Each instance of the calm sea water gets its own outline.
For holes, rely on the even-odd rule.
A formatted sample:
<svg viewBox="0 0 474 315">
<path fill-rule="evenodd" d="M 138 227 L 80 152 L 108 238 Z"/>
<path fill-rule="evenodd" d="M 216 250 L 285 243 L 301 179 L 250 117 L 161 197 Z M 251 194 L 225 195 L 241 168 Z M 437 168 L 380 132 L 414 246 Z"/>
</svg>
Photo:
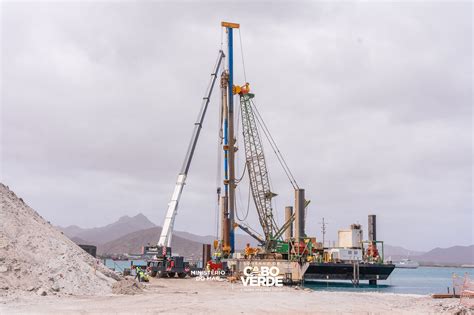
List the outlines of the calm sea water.
<svg viewBox="0 0 474 315">
<path fill-rule="evenodd" d="M 396 268 L 387 280 L 379 281 L 377 286 L 368 285 L 367 281 L 361 281 L 359 287 L 355 288 L 350 281 L 346 282 L 321 281 L 313 282 L 306 282 L 305 287 L 315 290 L 331 291 L 380 292 L 418 294 L 447 293 L 447 287 L 452 288 L 452 277 L 453 273 L 462 276 L 467 272 L 470 277 L 474 276 L 474 268 L 456 268 L 434 267 L 420 267 L 416 269 L 403 269 Z M 117 271 L 123 271 L 124 268 L 130 268 L 132 261 L 114 261 L 107 258 L 106 266 Z M 133 264 L 140 265 L 146 264 L 141 260 L 133 260 Z"/>
<path fill-rule="evenodd" d="M 447 293 L 447 287 L 452 288 L 452 277 L 453 273 L 462 276 L 467 272 L 470 276 L 474 276 L 474 269 L 470 268 L 456 268 L 434 267 L 420 267 L 416 269 L 410 269 L 396 268 L 387 280 L 379 281 L 377 286 L 368 285 L 367 281 L 362 281 L 358 288 L 354 287 L 351 282 L 328 282 L 324 281 L 312 282 L 306 282 L 304 286 L 314 290 L 335 291 L 359 291 L 380 292 L 401 293 L 418 294 Z"/>
<path fill-rule="evenodd" d="M 119 272 L 122 272 L 125 268 L 129 268 L 130 269 L 131 267 L 132 261 L 134 265 L 146 265 L 146 262 L 142 260 L 136 259 L 137 260 L 122 261 L 118 260 L 106 259 L 105 261 L 105 265 L 109 268 L 115 270 Z"/>
</svg>

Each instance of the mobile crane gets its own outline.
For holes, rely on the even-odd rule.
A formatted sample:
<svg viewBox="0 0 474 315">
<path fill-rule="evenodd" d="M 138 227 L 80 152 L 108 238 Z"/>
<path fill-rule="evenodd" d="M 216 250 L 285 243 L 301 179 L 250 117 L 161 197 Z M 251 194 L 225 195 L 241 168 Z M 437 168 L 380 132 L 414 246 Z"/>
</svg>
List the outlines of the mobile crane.
<svg viewBox="0 0 474 315">
<path fill-rule="evenodd" d="M 147 270 L 152 276 L 165 277 L 173 277 L 177 276 L 183 279 L 190 272 L 189 263 L 185 262 L 183 257 L 179 256 L 172 256 L 171 244 L 174 225 L 180 200 L 196 147 L 213 90 L 222 61 L 226 55 L 220 50 L 218 56 L 209 84 L 204 97 L 197 121 L 194 124 L 194 129 L 182 167 L 178 175 L 177 180 L 165 217 L 161 234 L 158 243 L 154 246 L 144 246 L 144 254 L 150 257 L 147 263 Z"/>
</svg>

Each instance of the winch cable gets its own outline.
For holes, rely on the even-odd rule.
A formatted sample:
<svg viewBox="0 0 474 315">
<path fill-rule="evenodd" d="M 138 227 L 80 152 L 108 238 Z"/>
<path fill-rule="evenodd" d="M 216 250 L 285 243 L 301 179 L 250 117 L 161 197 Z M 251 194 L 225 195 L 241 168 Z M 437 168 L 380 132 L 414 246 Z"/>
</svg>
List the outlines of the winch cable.
<svg viewBox="0 0 474 315">
<path fill-rule="evenodd" d="M 241 177 L 239 179 L 235 179 L 235 183 L 237 184 L 241 182 L 241 181 L 245 175 L 245 173 L 247 166 L 245 162 L 244 167 L 244 169 L 243 169 Z"/>
<path fill-rule="evenodd" d="M 237 111 L 236 113 L 237 119 L 237 123 L 235 124 L 236 128 L 236 132 L 234 133 L 235 137 L 235 143 L 234 143 L 237 148 L 239 147 L 239 138 L 240 132 L 239 134 L 240 120 L 240 106 L 238 106 L 236 107 Z M 237 168 L 240 164 L 240 161 L 239 156 L 240 158 L 239 151 L 235 151 L 236 163 Z M 244 169 L 242 173 L 242 175 L 237 181 L 236 179 L 236 184 L 239 183 L 242 179 L 245 173 L 245 170 L 247 166 L 245 162 L 244 165 Z"/>
<path fill-rule="evenodd" d="M 217 160 L 216 183 L 215 184 L 217 196 L 218 197 L 215 208 L 215 217 L 216 235 L 216 239 L 219 240 L 219 229 L 220 207 L 220 199 L 219 201 L 221 188 L 222 164 L 222 152 L 223 130 L 222 124 L 223 120 L 223 111 L 222 104 L 220 104 L 219 109 L 219 116 L 217 138 Z M 225 66 L 225 56 L 224 61 L 221 66 L 221 69 L 217 69 L 223 71 Z M 221 31 L 221 50 L 223 44 L 222 37 L 223 39 L 222 29 Z"/>
<path fill-rule="evenodd" d="M 245 64 L 244 54 L 242 40 L 241 30 L 239 27 L 239 33 L 240 49 L 242 65 L 243 72 L 244 78 L 245 83 L 247 83 L 246 69 Z M 238 220 L 242 222 L 246 220 L 249 214 L 252 192 L 250 182 L 249 183 L 249 189 L 248 196 L 246 213 L 242 221 L 238 214 L 238 207 L 235 207 Z M 238 137 L 240 134 L 239 130 L 240 124 L 240 116 L 241 106 L 237 106 L 237 115 L 236 134 L 235 132 L 236 138 L 236 144 L 238 144 Z M 236 184 L 241 182 L 245 174 L 245 172 L 248 167 L 247 163 L 245 161 L 244 165 L 244 169 L 241 177 L 237 181 L 236 179 Z M 240 191 L 240 185 L 237 190 L 239 195 L 240 201 L 242 203 Z M 240 155 L 236 154 L 237 160 L 238 165 L 240 165 L 238 156 Z M 249 229 L 258 234 L 255 230 L 252 229 L 246 224 Z"/>
<path fill-rule="evenodd" d="M 239 200 L 242 205 L 243 206 L 241 193 L 239 184 L 240 184 L 244 177 L 246 173 L 247 165 L 248 164 L 244 163 L 244 167 L 242 171 L 242 175 L 237 179 L 235 180 L 237 195 L 238 193 Z M 240 207 L 237 206 L 237 199 L 235 199 L 235 206 L 237 219 L 242 222 L 246 220 L 248 216 L 249 212 L 250 204 L 250 197 L 251 193 L 250 188 L 250 184 L 249 187 L 249 192 L 248 197 L 247 208 L 246 213 L 243 219 L 240 218 L 238 211 Z M 239 124 L 240 112 L 239 114 L 240 105 L 237 110 L 237 117 L 238 117 L 236 137 L 236 144 L 238 143 L 239 131 L 238 133 Z M 237 165 L 240 165 L 239 161 L 239 157 L 238 150 L 235 155 L 237 160 Z"/>
<path fill-rule="evenodd" d="M 217 190 L 216 192 L 218 196 L 218 198 L 215 209 L 215 213 L 216 235 L 216 239 L 220 238 L 219 237 L 219 224 L 220 210 L 219 212 L 220 199 L 219 201 L 221 186 L 221 182 L 222 150 L 222 140 L 221 135 L 222 131 L 221 124 L 219 124 L 218 132 L 217 151 L 217 161 L 216 182 L 216 186 L 215 186 Z"/>
<path fill-rule="evenodd" d="M 242 62 L 243 67 L 243 71 L 245 83 L 249 81 L 247 81 L 246 73 L 244 57 L 242 41 L 241 33 L 241 29 L 239 27 L 239 34 L 240 46 Z"/>
<path fill-rule="evenodd" d="M 223 52 L 224 51 L 223 48 L 223 41 L 224 35 L 223 28 L 221 28 L 220 44 L 220 48 Z"/>
<path fill-rule="evenodd" d="M 273 213 L 275 213 L 275 216 L 272 216 L 272 219 L 275 226 L 278 226 L 277 222 L 279 221 L 278 210 L 277 204 L 276 202 L 276 198 L 272 198 L 273 205 L 273 209 L 274 209 Z M 270 174 L 270 171 L 268 174 L 269 180 L 269 184 L 272 192 L 273 190 L 274 192 L 273 187 L 274 187 L 272 181 Z M 276 219 L 275 217 L 276 215 Z"/>
<path fill-rule="evenodd" d="M 253 105 L 256 112 L 257 121 L 262 129 L 275 154 L 276 155 L 279 162 L 288 178 L 294 189 L 300 188 L 299 187 L 294 177 L 278 147 L 276 143 L 268 129 L 265 123 L 256 106 L 252 100 L 252 105 Z"/>
<path fill-rule="evenodd" d="M 244 217 L 245 218 L 240 218 L 238 213 L 238 209 L 237 204 L 235 204 L 236 214 L 237 219 L 241 222 L 245 222 L 248 217 L 249 213 L 250 203 L 250 198 L 251 194 L 250 185 L 249 186 L 248 199 L 246 213 Z M 242 203 L 240 191 L 239 189 L 238 192 L 240 203 Z"/>
<path fill-rule="evenodd" d="M 240 129 L 240 110 L 241 110 L 240 106 L 237 106 L 237 110 L 236 115 L 237 119 L 235 136 L 235 144 L 238 148 L 239 141 Z M 238 213 L 238 211 L 240 207 L 237 206 L 237 199 L 235 199 L 236 204 L 235 205 L 237 219 L 242 222 L 246 220 L 248 216 L 249 212 L 250 204 L 250 185 L 249 187 L 249 191 L 246 214 L 243 219 L 241 219 Z M 247 163 L 244 163 L 244 167 L 242 171 L 242 175 L 237 179 L 235 179 L 235 183 L 236 185 L 240 183 L 243 179 L 245 175 L 247 167 Z M 240 188 L 240 186 L 237 186 L 236 189 L 239 199 L 240 202 L 243 208 L 242 198 Z M 240 158 L 239 151 L 236 151 L 235 157 L 237 162 L 236 165 L 238 166 L 240 165 L 239 156 Z"/>
<path fill-rule="evenodd" d="M 257 121 L 263 131 L 275 154 L 287 177 L 292 185 L 294 189 L 300 189 L 294 177 L 278 147 L 269 130 L 258 110 L 253 100 L 251 100 L 252 105 L 255 110 Z"/>
</svg>

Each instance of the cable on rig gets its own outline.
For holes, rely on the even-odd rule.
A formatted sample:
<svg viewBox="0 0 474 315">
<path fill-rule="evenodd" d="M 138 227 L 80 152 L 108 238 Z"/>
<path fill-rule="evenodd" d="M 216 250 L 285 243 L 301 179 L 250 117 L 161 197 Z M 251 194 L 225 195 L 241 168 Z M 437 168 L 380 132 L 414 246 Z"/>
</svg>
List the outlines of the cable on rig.
<svg viewBox="0 0 474 315">
<path fill-rule="evenodd" d="M 286 175 L 292 185 L 294 189 L 299 189 L 299 187 L 281 152 L 278 147 L 269 130 L 267 126 L 259 112 L 252 98 L 250 101 L 253 106 L 256 118 L 256 119 L 262 130 L 276 156 Z"/>
<path fill-rule="evenodd" d="M 259 112 L 252 98 L 250 101 L 254 108 L 254 112 L 256 113 L 256 119 L 258 123 L 262 129 L 276 156 L 286 175 L 294 189 L 300 189 L 296 181 L 283 156 L 271 134 L 267 126 Z M 244 78 L 245 82 L 247 82 L 246 71 L 244 57 L 243 46 L 242 41 L 241 30 L 239 27 L 239 33 L 240 47 L 242 62 Z"/>
</svg>

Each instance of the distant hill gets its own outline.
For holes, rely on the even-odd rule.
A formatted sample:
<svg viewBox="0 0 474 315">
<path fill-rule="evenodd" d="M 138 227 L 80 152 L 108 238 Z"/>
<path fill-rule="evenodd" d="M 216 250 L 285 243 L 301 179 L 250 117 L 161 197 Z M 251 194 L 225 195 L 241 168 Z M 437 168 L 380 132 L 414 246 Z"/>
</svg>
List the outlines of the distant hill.
<svg viewBox="0 0 474 315">
<path fill-rule="evenodd" d="M 118 255 L 126 253 L 137 254 L 141 253 L 142 247 L 147 244 L 157 244 L 162 229 L 160 226 L 133 232 L 114 240 L 98 246 L 98 255 L 111 255 L 118 254 Z M 173 253 L 188 257 L 192 256 L 201 257 L 202 253 L 202 243 L 200 242 L 182 238 L 182 237 L 175 235 L 172 239 L 172 247 Z"/>
<path fill-rule="evenodd" d="M 412 258 L 415 256 L 419 256 L 425 253 L 425 252 L 411 250 L 398 246 L 394 246 L 386 244 L 384 244 L 384 258 L 386 259 L 390 259 L 393 261 L 395 261 L 406 258 Z"/>
<path fill-rule="evenodd" d="M 153 227 L 153 228 L 132 232 L 117 239 L 98 246 L 98 254 L 103 255 L 118 255 L 126 253 L 135 254 L 140 254 L 143 246 L 149 244 L 157 244 L 162 228 L 160 227 Z M 172 247 L 173 253 L 188 257 L 192 256 L 199 257 L 202 255 L 202 244 L 213 244 L 215 237 L 211 236 L 200 236 L 186 232 L 176 231 L 173 235 L 171 247 Z M 245 235 L 236 234 L 236 247 L 239 249 L 243 249 L 250 240 L 250 237 Z M 256 242 L 252 241 L 253 247 Z"/>
<path fill-rule="evenodd" d="M 384 258 L 388 260 L 397 261 L 405 258 L 409 258 L 412 260 L 417 261 L 422 265 L 448 265 L 457 266 L 465 264 L 474 264 L 474 245 L 466 246 L 455 246 L 447 248 L 436 248 L 427 252 L 413 251 L 397 246 L 384 245 Z"/>
<path fill-rule="evenodd" d="M 58 227 L 64 234 L 70 238 L 78 238 L 83 240 L 87 243 L 93 245 L 105 244 L 106 243 L 119 238 L 132 232 L 155 227 L 156 225 L 150 221 L 147 217 L 140 213 L 133 217 L 125 216 L 121 217 L 118 221 L 102 227 L 90 228 L 85 229 L 74 225 L 63 228 L 64 227 Z"/>
<path fill-rule="evenodd" d="M 107 247 L 107 253 L 111 253 L 108 248 L 115 248 L 116 251 L 120 248 L 111 247 L 114 241 L 134 232 L 145 230 L 158 226 L 153 223 L 144 215 L 140 213 L 134 217 L 124 216 L 117 221 L 106 226 L 93 228 L 83 228 L 73 225 L 66 227 L 58 227 L 62 232 L 77 244 L 103 245 L 107 244 L 106 249 Z M 213 244 L 215 237 L 210 235 L 202 236 L 182 231 L 174 231 L 173 235 L 199 243 Z M 236 249 L 244 249 L 248 242 L 252 246 L 257 246 L 257 242 L 250 236 L 242 234 L 236 234 Z M 152 239 L 151 235 L 146 237 L 148 239 Z M 161 234 L 161 227 L 158 228 Z"/>
<path fill-rule="evenodd" d="M 474 244 L 469 246 L 455 246 L 447 248 L 436 248 L 424 254 L 413 258 L 423 264 L 447 264 L 451 265 L 470 264 L 474 264 Z"/>
</svg>

